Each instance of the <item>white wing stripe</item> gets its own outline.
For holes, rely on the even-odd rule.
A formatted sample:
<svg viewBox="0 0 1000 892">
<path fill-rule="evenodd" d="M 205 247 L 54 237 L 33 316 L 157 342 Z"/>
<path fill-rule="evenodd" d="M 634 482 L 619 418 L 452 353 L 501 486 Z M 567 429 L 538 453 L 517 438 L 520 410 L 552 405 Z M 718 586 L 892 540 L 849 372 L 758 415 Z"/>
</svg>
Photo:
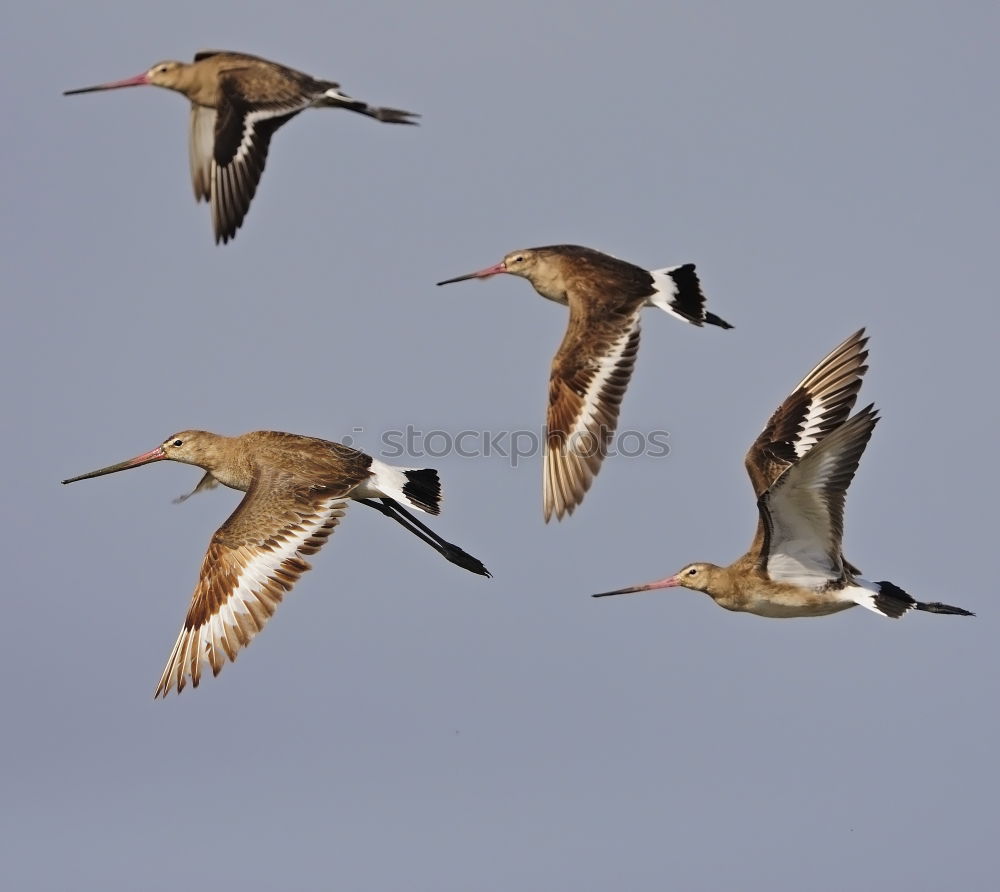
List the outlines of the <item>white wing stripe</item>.
<svg viewBox="0 0 1000 892">
<path fill-rule="evenodd" d="M 823 401 L 814 397 L 810 400 L 805 417 L 800 426 L 800 432 L 796 437 L 793 444 L 795 453 L 798 458 L 802 458 L 818 441 L 821 432 L 820 428 L 825 418 L 827 407 Z"/>
<path fill-rule="evenodd" d="M 586 389 L 580 409 L 572 429 L 567 435 L 564 447 L 564 452 L 577 452 L 586 455 L 593 455 L 595 447 L 600 448 L 603 442 L 601 436 L 602 432 L 598 431 L 599 442 L 595 443 L 590 433 L 594 428 L 596 420 L 595 416 L 601 405 L 601 394 L 610 376 L 619 368 L 622 355 L 633 333 L 639 324 L 638 317 L 634 317 L 632 324 L 623 330 L 621 335 L 608 349 L 604 355 L 594 360 L 596 371 Z"/>
<path fill-rule="evenodd" d="M 157 695 L 165 695 L 174 686 L 180 692 L 190 675 L 197 683 L 201 663 L 205 661 L 214 666 L 223 664 L 227 657 L 235 659 L 236 654 L 257 633 L 278 602 L 269 588 L 289 589 L 298 573 L 290 577 L 283 565 L 289 560 L 306 564 L 298 552 L 307 541 L 346 512 L 346 504 L 341 497 L 327 499 L 318 505 L 315 518 L 301 523 L 271 540 L 278 546 L 269 551 L 243 545 L 235 554 L 242 567 L 233 589 L 210 618 L 199 627 L 182 629 L 169 658 L 157 691 Z"/>
<path fill-rule="evenodd" d="M 244 117 L 240 144 L 231 163 L 242 163 L 249 152 L 255 130 L 255 125 L 259 121 L 282 116 L 307 107 L 311 103 L 305 102 L 257 110 L 247 113 Z"/>
</svg>

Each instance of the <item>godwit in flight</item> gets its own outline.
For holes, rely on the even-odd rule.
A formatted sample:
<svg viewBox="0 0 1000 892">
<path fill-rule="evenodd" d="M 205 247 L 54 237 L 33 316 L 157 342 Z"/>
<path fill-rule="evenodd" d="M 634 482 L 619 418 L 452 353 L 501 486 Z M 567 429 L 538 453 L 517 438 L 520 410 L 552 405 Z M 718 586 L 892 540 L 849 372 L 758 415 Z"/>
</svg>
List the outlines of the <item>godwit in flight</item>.
<svg viewBox="0 0 1000 892">
<path fill-rule="evenodd" d="M 452 562 L 478 575 L 490 576 L 482 562 L 437 535 L 402 506 L 435 515 L 439 514 L 440 484 L 436 470 L 393 467 L 339 443 L 282 432 L 260 431 L 229 437 L 190 429 L 173 435 L 156 448 L 132 459 L 63 481 L 69 483 L 167 459 L 199 466 L 206 471 L 193 493 L 222 484 L 247 493 L 237 508 L 212 537 L 183 626 L 154 695 L 165 696 L 173 687 L 180 693 L 190 676 L 193 686 L 199 685 L 202 661 L 207 661 L 215 675 L 260 631 L 284 595 L 310 566 L 303 558 L 316 552 L 326 541 L 353 498 L 400 523 Z"/>
<path fill-rule="evenodd" d="M 234 237 L 248 210 L 264 168 L 271 136 L 278 128 L 305 109 L 313 107 L 345 108 L 387 123 L 414 124 L 415 114 L 397 109 L 370 106 L 341 92 L 337 83 L 315 79 L 294 69 L 248 54 L 220 51 L 197 52 L 192 63 L 162 61 L 136 77 L 64 92 L 68 95 L 143 85 L 154 85 L 180 92 L 191 101 L 189 140 L 190 168 L 196 200 L 210 203 L 216 242 L 225 242 Z"/>
<path fill-rule="evenodd" d="M 942 614 L 973 615 L 969 611 L 942 603 L 917 601 L 891 581 L 866 581 L 842 556 L 843 512 L 846 493 L 879 416 L 870 404 L 849 418 L 866 369 L 867 340 L 862 329 L 843 342 L 818 364 L 774 413 L 744 459 L 757 499 L 759 517 L 756 535 L 749 551 L 729 566 L 693 562 L 666 579 L 594 595 L 600 597 L 679 586 L 704 592 L 723 608 L 777 618 L 822 616 L 861 605 L 885 617 L 896 618 L 913 609 Z"/>
<path fill-rule="evenodd" d="M 592 249 L 571 245 L 557 245 L 514 251 L 493 267 L 436 283 L 442 285 L 474 278 L 486 278 L 503 273 L 526 277 L 541 296 L 570 307 L 567 331 L 551 365 L 543 478 L 543 514 L 547 523 L 553 514 L 560 520 L 580 504 L 600 468 L 616 429 L 621 401 L 633 371 L 639 343 L 641 308 L 654 305 L 681 320 L 700 327 L 706 323 L 727 329 L 733 326 L 705 309 L 705 300 L 693 263 L 650 271 Z"/>
</svg>

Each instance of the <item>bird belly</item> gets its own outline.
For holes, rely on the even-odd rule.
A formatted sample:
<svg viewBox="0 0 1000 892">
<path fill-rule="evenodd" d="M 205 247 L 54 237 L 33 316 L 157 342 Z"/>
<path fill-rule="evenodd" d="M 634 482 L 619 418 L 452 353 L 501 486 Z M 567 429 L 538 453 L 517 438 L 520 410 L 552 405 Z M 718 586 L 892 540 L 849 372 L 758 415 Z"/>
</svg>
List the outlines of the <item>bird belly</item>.
<svg viewBox="0 0 1000 892">
<path fill-rule="evenodd" d="M 771 594 L 762 593 L 750 596 L 741 606 L 728 608 L 751 613 L 762 617 L 773 618 L 819 617 L 836 613 L 854 606 L 854 602 L 839 600 L 818 592 L 808 592 L 801 595 Z"/>
</svg>

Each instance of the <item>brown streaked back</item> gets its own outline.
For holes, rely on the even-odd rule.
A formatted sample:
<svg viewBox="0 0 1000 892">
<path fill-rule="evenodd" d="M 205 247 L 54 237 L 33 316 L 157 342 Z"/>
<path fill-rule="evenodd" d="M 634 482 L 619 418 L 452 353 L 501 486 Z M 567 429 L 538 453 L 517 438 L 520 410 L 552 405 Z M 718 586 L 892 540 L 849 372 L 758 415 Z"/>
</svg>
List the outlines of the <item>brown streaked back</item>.
<svg viewBox="0 0 1000 892">
<path fill-rule="evenodd" d="M 372 458 L 363 452 L 334 441 L 277 431 L 254 431 L 237 438 L 252 457 L 258 468 L 272 468 L 282 472 L 294 479 L 312 484 L 316 489 L 325 488 L 335 492 L 346 493 L 369 476 Z"/>
</svg>

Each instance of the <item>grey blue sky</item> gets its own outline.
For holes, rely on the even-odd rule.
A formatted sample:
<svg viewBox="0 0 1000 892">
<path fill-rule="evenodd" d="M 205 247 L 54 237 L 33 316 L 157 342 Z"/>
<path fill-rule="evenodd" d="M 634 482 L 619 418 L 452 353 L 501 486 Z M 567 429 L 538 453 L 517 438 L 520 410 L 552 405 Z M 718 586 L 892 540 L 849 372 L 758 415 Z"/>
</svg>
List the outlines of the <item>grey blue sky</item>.
<svg viewBox="0 0 1000 892">
<path fill-rule="evenodd" d="M 51 3 L 14 3 L 0 32 L 4 133 L 2 248 L 7 316 L 0 353 L 6 425 L 4 701 L 0 873 L 16 890 L 339 889 L 355 892 L 989 889 L 997 879 L 997 441 L 997 3 L 987 2 L 523 2 Z M 382 433 L 406 426 L 444 431 L 534 429 L 543 421 L 548 367 L 566 315 L 514 278 L 434 288 L 436 280 L 494 263 L 512 248 L 579 242 L 650 267 L 696 261 L 712 309 L 737 327 L 702 331 L 647 310 L 637 371 L 621 411 L 622 429 L 670 431 L 670 456 L 609 459 L 578 514 L 560 525 L 542 525 L 540 457 L 513 469 L 501 457 L 415 459 L 440 469 L 447 498 L 435 528 L 487 561 L 491 582 L 458 570 L 375 513 L 355 507 L 265 631 L 220 677 L 161 703 L 150 697 L 180 625 L 208 539 L 241 497 L 222 488 L 172 506 L 198 480 L 198 469 L 168 463 L 61 488 L 60 479 L 148 450 L 179 428 L 235 433 L 264 428 L 343 438 L 378 455 Z M 869 576 L 978 612 L 976 620 L 918 614 L 895 623 L 859 609 L 825 619 L 776 621 L 725 612 L 692 591 L 592 601 L 589 593 L 655 578 L 698 558 L 726 563 L 747 548 L 756 516 L 742 455 L 774 407 L 826 351 L 863 324 L 871 334 L 871 368 L 861 395 L 884 411 L 848 500 L 845 551 Z M 421 128 L 392 128 L 344 112 L 308 111 L 276 134 L 258 195 L 235 242 L 219 248 L 188 184 L 185 100 L 153 88 L 66 98 L 61 90 L 126 76 L 208 46 L 254 52 L 339 83 L 358 98 L 422 112 Z"/>
</svg>

